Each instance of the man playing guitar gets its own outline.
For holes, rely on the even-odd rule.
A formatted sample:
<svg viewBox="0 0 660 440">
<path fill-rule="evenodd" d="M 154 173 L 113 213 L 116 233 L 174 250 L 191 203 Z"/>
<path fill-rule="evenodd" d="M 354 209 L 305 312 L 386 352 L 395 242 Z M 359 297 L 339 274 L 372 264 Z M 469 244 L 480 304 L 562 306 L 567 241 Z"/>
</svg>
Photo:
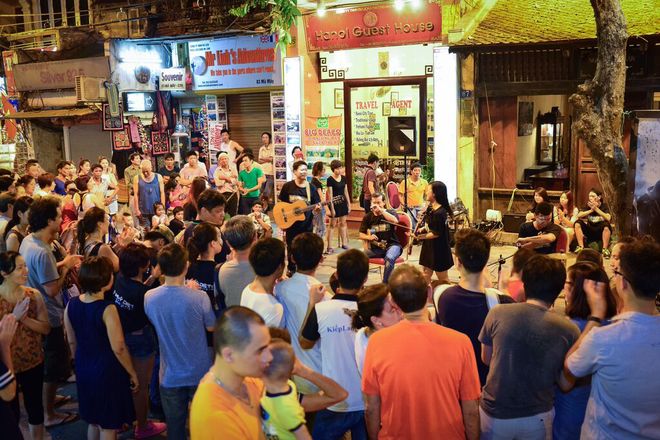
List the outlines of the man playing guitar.
<svg viewBox="0 0 660 440">
<path fill-rule="evenodd" d="M 383 258 L 385 261 L 385 266 L 383 274 L 383 283 L 387 282 L 397 259 L 402 253 L 402 248 L 395 232 L 396 225 L 399 221 L 395 211 L 389 211 L 385 209 L 385 203 L 383 194 L 379 193 L 372 194 L 370 210 L 364 217 L 359 230 L 361 239 L 369 246 L 365 251 L 369 258 Z"/>
<path fill-rule="evenodd" d="M 293 169 L 294 179 L 284 184 L 279 194 L 279 200 L 287 203 L 291 203 L 300 200 L 304 200 L 309 204 L 316 204 L 321 202 L 317 191 L 312 188 L 307 180 L 307 165 L 305 161 L 300 160 L 293 163 Z M 295 237 L 304 232 L 312 232 L 313 228 L 313 214 L 320 211 L 320 204 L 311 211 L 305 213 L 305 220 L 297 221 L 290 227 L 285 230 L 285 235 L 287 247 L 288 261 L 288 275 L 293 274 L 296 270 L 295 262 L 292 260 L 291 245 Z"/>
</svg>

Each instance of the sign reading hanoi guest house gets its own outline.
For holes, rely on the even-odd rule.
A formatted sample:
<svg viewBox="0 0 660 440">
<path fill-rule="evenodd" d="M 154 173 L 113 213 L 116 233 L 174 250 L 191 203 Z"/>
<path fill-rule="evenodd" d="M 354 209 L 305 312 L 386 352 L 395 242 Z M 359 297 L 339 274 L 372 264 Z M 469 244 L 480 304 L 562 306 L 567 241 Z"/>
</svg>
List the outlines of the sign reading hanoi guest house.
<svg viewBox="0 0 660 440">
<path fill-rule="evenodd" d="M 341 15 L 327 14 L 322 17 L 316 14 L 304 15 L 307 43 L 310 51 L 324 51 L 365 47 L 416 44 L 442 40 L 441 23 L 441 6 L 436 3 L 422 3 L 418 8 L 413 10 L 397 11 L 389 4 L 350 9 L 346 9 Z"/>
<path fill-rule="evenodd" d="M 188 43 L 191 68 L 193 74 L 194 90 L 232 89 L 282 86 L 280 51 L 275 51 L 276 38 L 270 34 L 262 36 L 245 36 L 207 40 L 193 40 Z"/>
</svg>

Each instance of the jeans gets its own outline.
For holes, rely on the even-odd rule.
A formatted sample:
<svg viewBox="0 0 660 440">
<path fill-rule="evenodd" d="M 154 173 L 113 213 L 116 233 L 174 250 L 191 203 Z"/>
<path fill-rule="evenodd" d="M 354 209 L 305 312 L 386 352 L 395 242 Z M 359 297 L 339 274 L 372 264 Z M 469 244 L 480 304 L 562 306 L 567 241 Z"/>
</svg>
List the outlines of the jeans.
<svg viewBox="0 0 660 440">
<path fill-rule="evenodd" d="M 414 230 L 417 224 L 417 219 L 420 213 L 421 209 L 421 207 L 409 207 L 409 211 L 411 211 L 407 213 L 410 215 L 412 224 L 411 225 L 412 229 Z"/>
<path fill-rule="evenodd" d="M 167 438 L 171 440 L 187 440 L 186 427 L 186 422 L 188 417 L 189 407 L 198 386 L 170 387 L 161 386 L 160 391 L 163 410 L 167 425 Z"/>
<path fill-rule="evenodd" d="M 551 440 L 554 415 L 554 409 L 544 413 L 537 414 L 532 416 L 510 419 L 498 419 L 490 416 L 480 408 L 480 412 L 481 440 Z"/>
<path fill-rule="evenodd" d="M 315 415 L 314 426 L 312 436 L 314 440 L 334 440 L 341 439 L 347 431 L 351 431 L 351 440 L 367 440 L 367 435 L 364 411 L 340 412 L 336 412 L 328 410 L 321 410 Z"/>
<path fill-rule="evenodd" d="M 239 207 L 239 214 L 243 215 L 247 215 L 252 212 L 252 207 L 258 202 L 259 198 L 260 197 L 249 197 L 243 196 L 240 198 Z"/>
<path fill-rule="evenodd" d="M 394 268 L 396 261 L 402 253 L 402 247 L 398 244 L 392 244 L 386 249 L 369 249 L 366 253 L 369 258 L 383 258 L 385 261 L 385 265 L 383 273 L 383 283 L 387 283 L 390 275 Z"/>
<path fill-rule="evenodd" d="M 270 175 L 266 175 L 266 179 L 263 183 L 260 189 L 260 191 L 261 195 L 266 197 L 270 201 L 274 192 L 274 177 L 271 173 Z"/>
</svg>

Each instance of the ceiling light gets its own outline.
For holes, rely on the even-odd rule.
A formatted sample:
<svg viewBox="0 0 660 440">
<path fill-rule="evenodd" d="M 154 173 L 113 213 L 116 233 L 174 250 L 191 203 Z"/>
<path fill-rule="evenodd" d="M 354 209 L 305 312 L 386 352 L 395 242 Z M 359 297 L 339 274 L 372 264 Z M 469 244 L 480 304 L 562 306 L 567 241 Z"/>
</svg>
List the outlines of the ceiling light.
<svg viewBox="0 0 660 440">
<path fill-rule="evenodd" d="M 405 5 L 405 4 L 404 0 L 395 0 L 394 2 L 394 6 L 395 10 L 400 11 L 402 11 Z"/>
</svg>

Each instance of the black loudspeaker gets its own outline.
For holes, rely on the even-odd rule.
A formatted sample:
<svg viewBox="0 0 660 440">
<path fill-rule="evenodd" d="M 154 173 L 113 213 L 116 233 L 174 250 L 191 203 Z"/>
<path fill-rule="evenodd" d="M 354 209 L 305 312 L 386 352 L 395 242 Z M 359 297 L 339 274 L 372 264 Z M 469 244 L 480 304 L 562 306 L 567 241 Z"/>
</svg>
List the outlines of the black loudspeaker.
<svg viewBox="0 0 660 440">
<path fill-rule="evenodd" d="M 388 150 L 389 156 L 416 156 L 416 117 L 388 117 L 388 133 L 389 137 Z"/>
<path fill-rule="evenodd" d="M 503 219 L 504 232 L 519 233 L 520 227 L 526 220 L 526 214 L 504 214 Z"/>
</svg>

